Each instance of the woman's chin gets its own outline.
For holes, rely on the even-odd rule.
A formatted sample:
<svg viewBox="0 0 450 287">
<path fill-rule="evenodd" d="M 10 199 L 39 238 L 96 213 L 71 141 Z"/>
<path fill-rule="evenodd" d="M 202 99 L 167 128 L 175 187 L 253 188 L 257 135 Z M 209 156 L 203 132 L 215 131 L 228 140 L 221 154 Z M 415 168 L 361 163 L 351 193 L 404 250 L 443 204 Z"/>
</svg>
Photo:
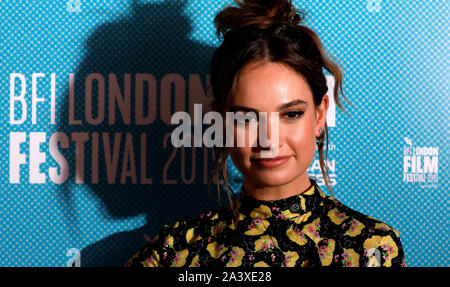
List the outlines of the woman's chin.
<svg viewBox="0 0 450 287">
<path fill-rule="evenodd" d="M 292 181 L 293 177 L 288 175 L 287 173 L 273 172 L 258 172 L 258 174 L 254 174 L 252 177 L 253 181 L 258 182 L 260 186 L 261 185 L 266 186 L 278 186 L 286 184 Z"/>
</svg>

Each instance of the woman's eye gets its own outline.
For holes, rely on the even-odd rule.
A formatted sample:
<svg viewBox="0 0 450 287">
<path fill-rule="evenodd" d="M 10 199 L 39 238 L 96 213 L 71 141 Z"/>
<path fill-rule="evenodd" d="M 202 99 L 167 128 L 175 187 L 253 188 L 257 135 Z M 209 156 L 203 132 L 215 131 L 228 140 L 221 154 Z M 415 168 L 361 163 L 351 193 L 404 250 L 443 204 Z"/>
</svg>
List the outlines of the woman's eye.
<svg viewBox="0 0 450 287">
<path fill-rule="evenodd" d="M 256 116 L 247 114 L 246 113 L 245 117 L 240 117 L 236 118 L 237 123 L 238 122 L 245 123 L 250 123 L 257 122 L 258 120 Z"/>
<path fill-rule="evenodd" d="M 290 111 L 292 112 L 288 112 L 284 115 L 286 116 L 290 119 L 294 119 L 299 118 L 302 114 L 303 116 L 303 112 L 301 111 Z"/>
</svg>

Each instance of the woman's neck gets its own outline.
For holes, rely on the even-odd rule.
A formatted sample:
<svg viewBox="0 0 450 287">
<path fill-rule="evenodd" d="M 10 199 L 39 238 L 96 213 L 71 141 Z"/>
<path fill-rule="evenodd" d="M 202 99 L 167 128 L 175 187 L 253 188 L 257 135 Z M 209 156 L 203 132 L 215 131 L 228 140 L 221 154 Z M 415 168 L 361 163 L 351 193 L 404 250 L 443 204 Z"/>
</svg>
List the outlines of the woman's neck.
<svg viewBox="0 0 450 287">
<path fill-rule="evenodd" d="M 293 180 L 285 184 L 278 186 L 260 186 L 249 180 L 245 179 L 243 184 L 246 193 L 254 198 L 258 200 L 262 200 L 266 201 L 271 200 L 278 200 L 286 198 L 292 196 L 300 194 L 306 191 L 311 187 L 311 183 L 308 175 L 306 171 L 304 173 Z"/>
</svg>

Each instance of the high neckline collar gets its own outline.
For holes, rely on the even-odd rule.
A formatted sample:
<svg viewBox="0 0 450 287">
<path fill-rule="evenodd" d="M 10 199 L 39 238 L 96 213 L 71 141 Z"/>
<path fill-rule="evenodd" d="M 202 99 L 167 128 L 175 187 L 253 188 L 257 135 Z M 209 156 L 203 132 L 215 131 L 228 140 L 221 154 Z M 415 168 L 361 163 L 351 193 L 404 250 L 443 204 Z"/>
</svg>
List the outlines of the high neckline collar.
<svg viewBox="0 0 450 287">
<path fill-rule="evenodd" d="M 250 211 L 257 212 L 259 209 L 264 210 L 270 209 L 271 210 L 285 211 L 291 214 L 303 214 L 314 210 L 319 207 L 326 196 L 321 190 L 314 179 L 310 178 L 311 186 L 305 191 L 299 194 L 277 200 L 259 200 L 253 197 L 246 192 L 242 184 L 239 200 L 239 210 L 244 214 Z"/>
</svg>

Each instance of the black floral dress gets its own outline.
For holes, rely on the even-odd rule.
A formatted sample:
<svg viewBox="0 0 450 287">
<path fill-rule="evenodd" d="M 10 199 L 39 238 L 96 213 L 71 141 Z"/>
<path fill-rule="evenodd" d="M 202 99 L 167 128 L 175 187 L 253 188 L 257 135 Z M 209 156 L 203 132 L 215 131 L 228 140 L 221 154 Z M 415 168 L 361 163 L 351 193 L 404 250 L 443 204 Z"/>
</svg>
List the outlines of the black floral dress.
<svg viewBox="0 0 450 287">
<path fill-rule="evenodd" d="M 157 236 L 130 259 L 125 266 L 132 267 L 155 267 L 176 266 L 197 267 L 201 266 L 216 267 L 259 267 L 340 266 L 344 267 L 357 266 L 405 266 L 405 259 L 398 232 L 385 223 L 351 209 L 334 198 L 324 194 L 313 179 L 310 178 L 312 185 L 306 192 L 280 200 L 268 201 L 258 200 L 250 196 L 242 189 L 236 204 L 238 211 L 234 217 L 227 207 L 213 210 L 196 217 L 184 217 L 172 225 L 165 225 Z"/>
</svg>

